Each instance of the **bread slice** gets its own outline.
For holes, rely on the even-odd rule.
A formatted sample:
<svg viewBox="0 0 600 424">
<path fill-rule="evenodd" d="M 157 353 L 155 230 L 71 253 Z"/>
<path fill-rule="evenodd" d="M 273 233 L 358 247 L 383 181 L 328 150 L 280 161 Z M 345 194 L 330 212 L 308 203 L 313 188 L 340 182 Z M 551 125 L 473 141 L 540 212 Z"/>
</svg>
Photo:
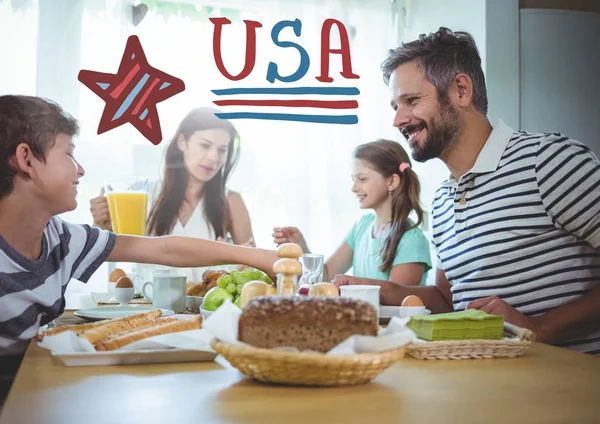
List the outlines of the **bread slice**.
<svg viewBox="0 0 600 424">
<path fill-rule="evenodd" d="M 159 318 L 162 314 L 161 309 L 155 310 L 118 319 L 112 320 L 100 326 L 85 331 L 79 336 L 87 339 L 91 344 L 95 344 L 104 339 L 114 334 L 125 331 L 136 329 L 149 321 Z"/>
<path fill-rule="evenodd" d="M 111 337 L 96 344 L 96 350 L 101 351 L 108 351 L 118 349 L 131 343 L 147 338 L 159 335 L 191 330 L 200 328 L 202 320 L 201 316 L 196 316 L 191 319 L 180 320 L 174 319 L 171 321 L 164 319 L 156 320 L 153 326 L 139 330 L 124 333 Z"/>
<path fill-rule="evenodd" d="M 54 328 L 39 332 L 36 336 L 36 340 L 40 341 L 43 340 L 44 336 L 51 336 L 67 331 L 74 331 L 78 336 L 86 331 L 103 326 L 106 324 L 128 320 L 132 320 L 148 317 L 159 318 L 163 312 L 159 309 L 151 311 L 120 318 L 110 319 L 88 323 L 69 325 Z"/>
</svg>

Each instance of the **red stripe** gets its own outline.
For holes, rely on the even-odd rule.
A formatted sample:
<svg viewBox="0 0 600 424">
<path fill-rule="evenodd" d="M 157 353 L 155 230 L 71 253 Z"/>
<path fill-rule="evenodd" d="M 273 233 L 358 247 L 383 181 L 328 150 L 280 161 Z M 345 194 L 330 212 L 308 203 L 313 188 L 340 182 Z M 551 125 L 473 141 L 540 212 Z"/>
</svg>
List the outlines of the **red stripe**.
<svg viewBox="0 0 600 424">
<path fill-rule="evenodd" d="M 140 65 L 136 64 L 129 72 L 125 78 L 110 94 L 112 98 L 117 99 L 125 88 L 129 82 L 130 82 L 140 69 Z"/>
<path fill-rule="evenodd" d="M 154 78 L 149 88 L 146 90 L 134 109 L 132 113 L 132 115 L 137 115 L 143 104 L 150 94 L 155 86 L 159 82 L 159 78 Z"/>
<path fill-rule="evenodd" d="M 270 106 L 293 107 L 306 107 L 330 109 L 354 109 L 358 107 L 358 102 L 353 100 L 334 101 L 318 100 L 219 100 L 212 102 L 219 106 Z"/>
</svg>

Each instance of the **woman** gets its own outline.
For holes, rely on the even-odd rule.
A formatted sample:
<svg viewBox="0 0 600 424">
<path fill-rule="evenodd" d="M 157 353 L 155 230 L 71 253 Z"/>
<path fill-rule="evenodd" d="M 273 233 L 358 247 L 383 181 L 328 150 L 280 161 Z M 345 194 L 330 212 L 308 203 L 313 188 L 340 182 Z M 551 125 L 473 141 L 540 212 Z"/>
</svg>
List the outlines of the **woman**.
<svg viewBox="0 0 600 424">
<path fill-rule="evenodd" d="M 147 221 L 147 234 L 152 236 L 173 235 L 224 241 L 229 237 L 234 244 L 254 245 L 249 214 L 241 195 L 226 188 L 226 184 L 239 158 L 239 136 L 234 126 L 229 121 L 220 119 L 215 116 L 216 109 L 202 107 L 192 110 L 180 123 L 176 132 L 166 149 L 164 173 L 161 184 L 153 184 L 149 198 L 150 212 Z M 96 225 L 105 229 L 112 229 L 107 199 L 102 195 L 90 201 L 90 208 Z M 193 270 L 188 270 L 188 281 L 200 281 L 202 269 L 198 268 Z"/>
<path fill-rule="evenodd" d="M 354 276 L 389 281 L 403 285 L 425 285 L 427 278 L 427 273 L 431 268 L 431 258 L 427 239 L 418 227 L 422 223 L 423 212 L 419 202 L 420 184 L 417 176 L 410 167 L 410 160 L 405 150 L 397 142 L 386 140 L 378 140 L 357 147 L 354 153 L 354 167 L 352 192 L 356 193 L 361 209 L 372 209 L 375 213 L 363 215 L 353 226 L 346 238 L 324 265 L 323 280 L 327 281 L 336 275 L 346 273 L 352 266 Z M 307 254 L 309 249 L 301 232 L 295 227 L 274 228 L 273 238 L 276 244 L 291 242 L 299 244 Z M 418 221 L 414 222 L 408 216 L 414 211 Z"/>
</svg>

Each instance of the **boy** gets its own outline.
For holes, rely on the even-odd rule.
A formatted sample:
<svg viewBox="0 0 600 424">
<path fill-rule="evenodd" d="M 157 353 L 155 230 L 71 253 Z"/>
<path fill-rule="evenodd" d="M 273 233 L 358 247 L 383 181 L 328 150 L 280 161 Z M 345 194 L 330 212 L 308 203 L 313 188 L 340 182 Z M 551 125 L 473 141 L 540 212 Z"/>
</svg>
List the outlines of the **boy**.
<svg viewBox="0 0 600 424">
<path fill-rule="evenodd" d="M 63 111 L 59 105 L 37 97 L 5 95 L 0 97 L 0 353 L 4 365 L 22 355 L 30 339 L 37 333 L 38 329 L 61 314 L 64 309 L 64 293 L 71 278 L 86 282 L 103 261 L 153 263 L 176 267 L 195 267 L 231 263 L 242 263 L 269 271 L 277 258 L 275 252 L 204 240 L 169 236 L 152 238 L 118 235 L 92 226 L 71 224 L 63 221 L 56 215 L 75 209 L 78 183 L 85 171 L 75 158 L 72 137 L 78 133 L 78 122 Z"/>
</svg>

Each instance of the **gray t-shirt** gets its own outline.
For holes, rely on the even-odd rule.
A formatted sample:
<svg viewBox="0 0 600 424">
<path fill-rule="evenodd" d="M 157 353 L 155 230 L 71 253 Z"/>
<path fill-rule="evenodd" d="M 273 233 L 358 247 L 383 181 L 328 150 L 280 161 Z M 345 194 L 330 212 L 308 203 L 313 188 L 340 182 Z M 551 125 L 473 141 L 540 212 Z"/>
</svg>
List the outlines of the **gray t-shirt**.
<svg viewBox="0 0 600 424">
<path fill-rule="evenodd" d="M 13 355 L 23 353 L 30 339 L 34 337 L 41 326 L 53 320 L 64 311 L 64 294 L 71 277 L 85 283 L 109 255 L 115 244 L 116 234 L 87 225 L 70 224 L 57 217 L 52 217 L 44 230 L 42 241 L 42 254 L 38 260 L 32 261 L 13 249 L 0 234 L 0 355 Z"/>
</svg>

